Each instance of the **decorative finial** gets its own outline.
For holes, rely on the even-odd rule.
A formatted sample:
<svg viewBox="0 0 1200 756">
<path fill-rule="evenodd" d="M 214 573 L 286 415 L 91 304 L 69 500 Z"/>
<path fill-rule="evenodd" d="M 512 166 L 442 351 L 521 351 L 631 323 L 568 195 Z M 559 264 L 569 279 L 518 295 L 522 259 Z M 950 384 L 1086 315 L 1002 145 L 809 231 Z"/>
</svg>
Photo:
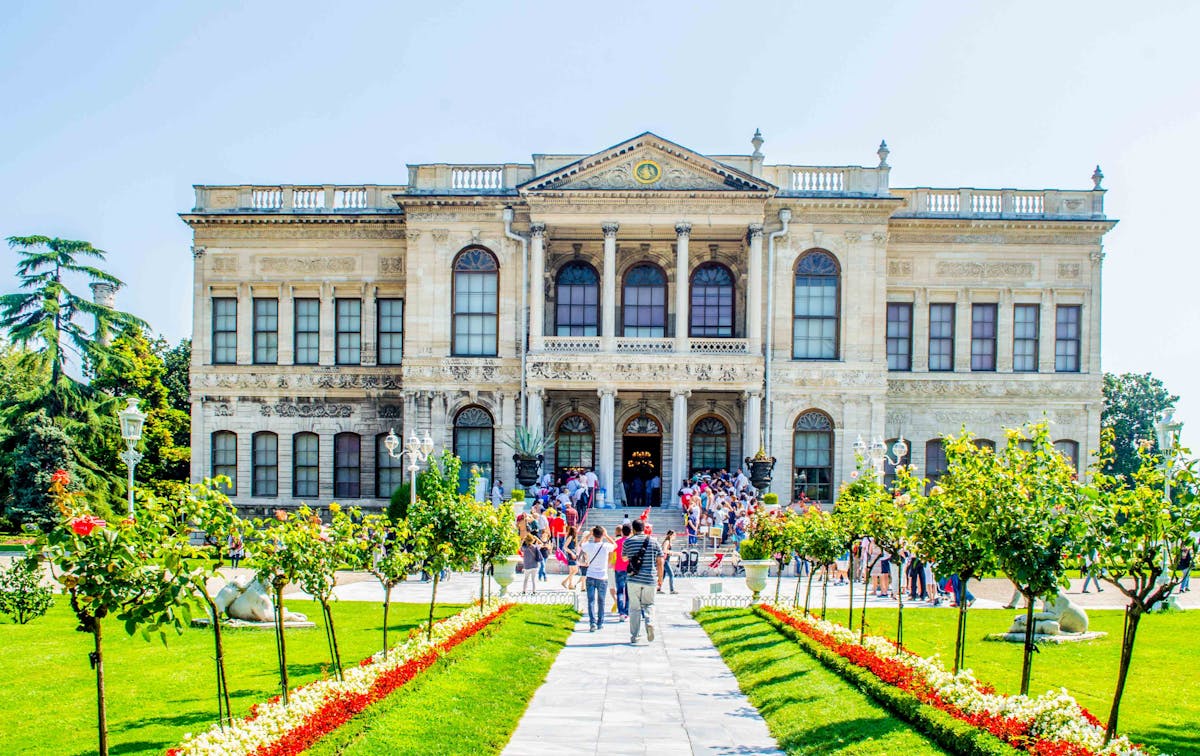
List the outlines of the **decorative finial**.
<svg viewBox="0 0 1200 756">
<path fill-rule="evenodd" d="M 889 167 L 887 162 L 887 158 L 890 153 L 885 140 L 881 140 L 877 153 L 880 161 L 878 167 L 881 168 Z"/>
<path fill-rule="evenodd" d="M 1104 177 L 1104 176 L 1099 165 L 1097 165 L 1094 172 L 1091 177 L 1093 181 L 1095 190 L 1098 190 L 1102 188 L 1101 183 Z"/>
<path fill-rule="evenodd" d="M 761 158 L 763 155 L 760 150 L 760 149 L 764 142 L 762 135 L 760 130 L 756 128 L 756 130 L 751 141 L 754 148 L 753 157 Z"/>
</svg>

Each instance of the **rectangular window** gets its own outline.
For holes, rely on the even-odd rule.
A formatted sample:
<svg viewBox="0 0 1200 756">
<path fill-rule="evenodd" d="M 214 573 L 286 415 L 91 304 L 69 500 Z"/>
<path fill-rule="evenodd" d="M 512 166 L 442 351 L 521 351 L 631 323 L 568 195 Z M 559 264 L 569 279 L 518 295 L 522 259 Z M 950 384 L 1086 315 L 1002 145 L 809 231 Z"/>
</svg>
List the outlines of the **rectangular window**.
<svg viewBox="0 0 1200 756">
<path fill-rule="evenodd" d="M 403 455 L 394 457 L 389 454 L 385 444 L 386 434 L 378 434 L 376 438 L 376 489 L 376 498 L 383 499 L 389 499 L 395 491 L 404 481 L 405 470 Z M 403 429 L 401 429 L 400 438 L 403 438 Z"/>
<path fill-rule="evenodd" d="M 317 365 L 319 360 L 320 302 L 315 298 L 299 298 L 294 300 L 294 364 L 301 365 Z"/>
<path fill-rule="evenodd" d="M 343 365 L 357 365 L 361 363 L 361 300 L 337 298 L 335 302 L 336 330 L 336 364 Z"/>
<path fill-rule="evenodd" d="M 1055 370 L 1059 372 L 1080 372 L 1081 314 L 1081 307 L 1077 305 L 1059 305 L 1056 311 Z"/>
<path fill-rule="evenodd" d="M 971 371 L 996 371 L 996 361 L 997 304 L 974 304 L 972 306 Z"/>
<path fill-rule="evenodd" d="M 342 433 L 335 436 L 334 496 L 341 499 L 350 498 L 360 498 L 361 441 L 359 435 L 352 433 Z"/>
<path fill-rule="evenodd" d="M 913 305 L 908 303 L 887 303 L 887 317 L 886 348 L 889 371 L 909 371 L 913 368 L 911 364 L 912 350 L 912 321 Z"/>
<path fill-rule="evenodd" d="M 278 364 L 278 299 L 270 298 L 254 298 L 253 303 L 253 345 L 253 363 L 258 364 Z"/>
<path fill-rule="evenodd" d="M 213 364 L 236 364 L 237 358 L 237 299 L 232 297 L 219 297 L 212 300 L 212 356 Z"/>
<path fill-rule="evenodd" d="M 1013 372 L 1036 372 L 1038 368 L 1040 307 L 1036 304 L 1015 304 L 1014 308 L 1013 353 Z"/>
<path fill-rule="evenodd" d="M 278 442 L 276 434 L 268 432 L 261 432 L 253 435 L 253 454 L 252 461 L 253 473 L 252 496 L 273 497 L 278 495 Z"/>
<path fill-rule="evenodd" d="M 404 301 L 400 299 L 378 299 L 377 303 L 378 365 L 397 365 L 401 363 L 403 347 L 403 309 Z"/>
<path fill-rule="evenodd" d="M 929 305 L 929 358 L 928 367 L 929 371 L 954 371 L 954 350 L 956 305 L 952 303 L 935 303 Z"/>
<path fill-rule="evenodd" d="M 230 483 L 219 487 L 222 492 L 229 496 L 235 496 L 237 489 L 237 437 L 233 432 L 225 431 L 219 431 L 212 434 L 212 447 L 211 451 L 212 473 L 213 478 L 224 476 L 230 479 Z"/>
<path fill-rule="evenodd" d="M 317 434 L 305 432 L 293 435 L 293 497 L 318 497 L 319 493 L 318 485 L 319 481 L 319 440 Z"/>
</svg>

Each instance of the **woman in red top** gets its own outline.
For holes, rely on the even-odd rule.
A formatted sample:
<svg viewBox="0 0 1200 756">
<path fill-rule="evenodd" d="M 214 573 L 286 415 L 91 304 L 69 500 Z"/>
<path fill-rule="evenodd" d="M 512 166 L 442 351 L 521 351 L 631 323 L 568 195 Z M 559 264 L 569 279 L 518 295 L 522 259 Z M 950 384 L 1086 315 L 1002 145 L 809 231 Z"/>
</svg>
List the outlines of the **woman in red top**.
<svg viewBox="0 0 1200 756">
<path fill-rule="evenodd" d="M 624 541 L 632 532 L 632 525 L 624 524 L 620 527 L 621 538 L 616 539 L 615 552 L 616 559 L 613 565 L 617 604 L 617 609 L 619 616 L 619 621 L 624 621 L 628 619 L 628 600 L 627 577 L 628 561 L 622 555 L 622 549 Z"/>
</svg>

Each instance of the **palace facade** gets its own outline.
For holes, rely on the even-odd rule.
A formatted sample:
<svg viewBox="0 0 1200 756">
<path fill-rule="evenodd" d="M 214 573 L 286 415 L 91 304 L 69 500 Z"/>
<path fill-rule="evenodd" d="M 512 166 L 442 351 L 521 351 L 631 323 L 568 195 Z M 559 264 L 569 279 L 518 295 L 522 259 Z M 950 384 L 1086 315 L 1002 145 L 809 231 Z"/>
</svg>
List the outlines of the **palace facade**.
<svg viewBox="0 0 1200 756">
<path fill-rule="evenodd" d="M 407 472 L 383 447 L 386 433 L 425 435 L 511 488 L 516 473 L 506 440 L 520 424 L 541 429 L 557 443 L 544 462 L 549 470 L 595 467 L 609 496 L 624 500 L 628 481 L 660 474 L 665 503 L 692 470 L 735 467 L 761 447 L 778 459 L 771 488 L 784 500 L 799 493 L 829 503 L 854 466 L 853 441 L 906 438 L 918 473 L 935 478 L 946 466 L 938 438 L 966 426 L 981 438 L 1003 443 L 1003 428 L 1047 418 L 1059 448 L 1082 468 L 1098 443 L 1101 406 L 1100 328 L 1102 237 L 1116 222 L 1105 218 L 1099 168 L 1089 190 L 891 187 L 886 144 L 873 167 L 766 165 L 757 132 L 749 155 L 702 155 L 647 132 L 591 155 L 537 154 L 530 163 L 410 165 L 407 185 L 196 186 L 196 206 L 181 216 L 193 231 L 192 478 L 228 475 L 236 504 L 254 515 L 292 504 L 355 500 L 364 507 L 382 506 Z"/>
</svg>

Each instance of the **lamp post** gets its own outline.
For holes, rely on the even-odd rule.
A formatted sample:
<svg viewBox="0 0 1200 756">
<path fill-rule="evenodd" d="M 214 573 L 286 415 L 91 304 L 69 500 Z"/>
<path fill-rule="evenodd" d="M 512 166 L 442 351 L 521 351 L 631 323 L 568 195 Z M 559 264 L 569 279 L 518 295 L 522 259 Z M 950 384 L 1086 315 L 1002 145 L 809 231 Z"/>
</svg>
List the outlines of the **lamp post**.
<svg viewBox="0 0 1200 756">
<path fill-rule="evenodd" d="M 888 456 L 886 444 L 883 439 L 877 436 L 868 447 L 859 434 L 853 445 L 855 454 L 870 461 L 875 476 L 882 479 L 884 474 L 884 462 L 890 463 L 894 468 L 900 466 L 909 453 L 909 447 L 902 434 L 892 448 L 892 456 Z"/>
<path fill-rule="evenodd" d="M 416 499 L 416 474 L 420 466 L 433 453 L 434 445 L 429 433 L 426 433 L 423 440 L 419 440 L 414 431 L 410 431 L 409 437 L 400 453 L 395 453 L 400 444 L 400 438 L 394 433 L 394 429 L 389 429 L 389 433 L 384 440 L 384 444 L 389 456 L 395 459 L 408 455 L 410 463 L 407 469 L 410 473 L 410 506 L 415 505 Z"/>
<path fill-rule="evenodd" d="M 136 465 L 142 458 L 142 454 L 136 451 L 136 446 L 141 438 L 145 415 L 138 410 L 139 399 L 135 397 L 127 397 L 127 407 L 118 413 L 120 423 L 121 435 L 126 444 L 126 450 L 120 454 L 120 458 L 127 466 L 128 472 L 127 488 L 128 492 L 128 513 L 131 519 L 134 515 L 134 474 Z"/>
<path fill-rule="evenodd" d="M 1155 429 L 1160 453 L 1163 455 L 1164 477 L 1164 501 L 1169 504 L 1171 495 L 1171 478 L 1176 462 L 1176 451 L 1180 433 L 1182 429 L 1182 422 L 1174 421 L 1172 413 L 1168 412 L 1161 417 L 1155 425 Z M 1160 572 L 1154 584 L 1158 585 L 1165 584 L 1170 570 L 1170 557 L 1168 544 L 1163 542 L 1160 549 L 1162 560 Z M 1165 609 L 1174 607 L 1174 598 L 1168 594 L 1159 604 L 1157 608 Z"/>
</svg>

